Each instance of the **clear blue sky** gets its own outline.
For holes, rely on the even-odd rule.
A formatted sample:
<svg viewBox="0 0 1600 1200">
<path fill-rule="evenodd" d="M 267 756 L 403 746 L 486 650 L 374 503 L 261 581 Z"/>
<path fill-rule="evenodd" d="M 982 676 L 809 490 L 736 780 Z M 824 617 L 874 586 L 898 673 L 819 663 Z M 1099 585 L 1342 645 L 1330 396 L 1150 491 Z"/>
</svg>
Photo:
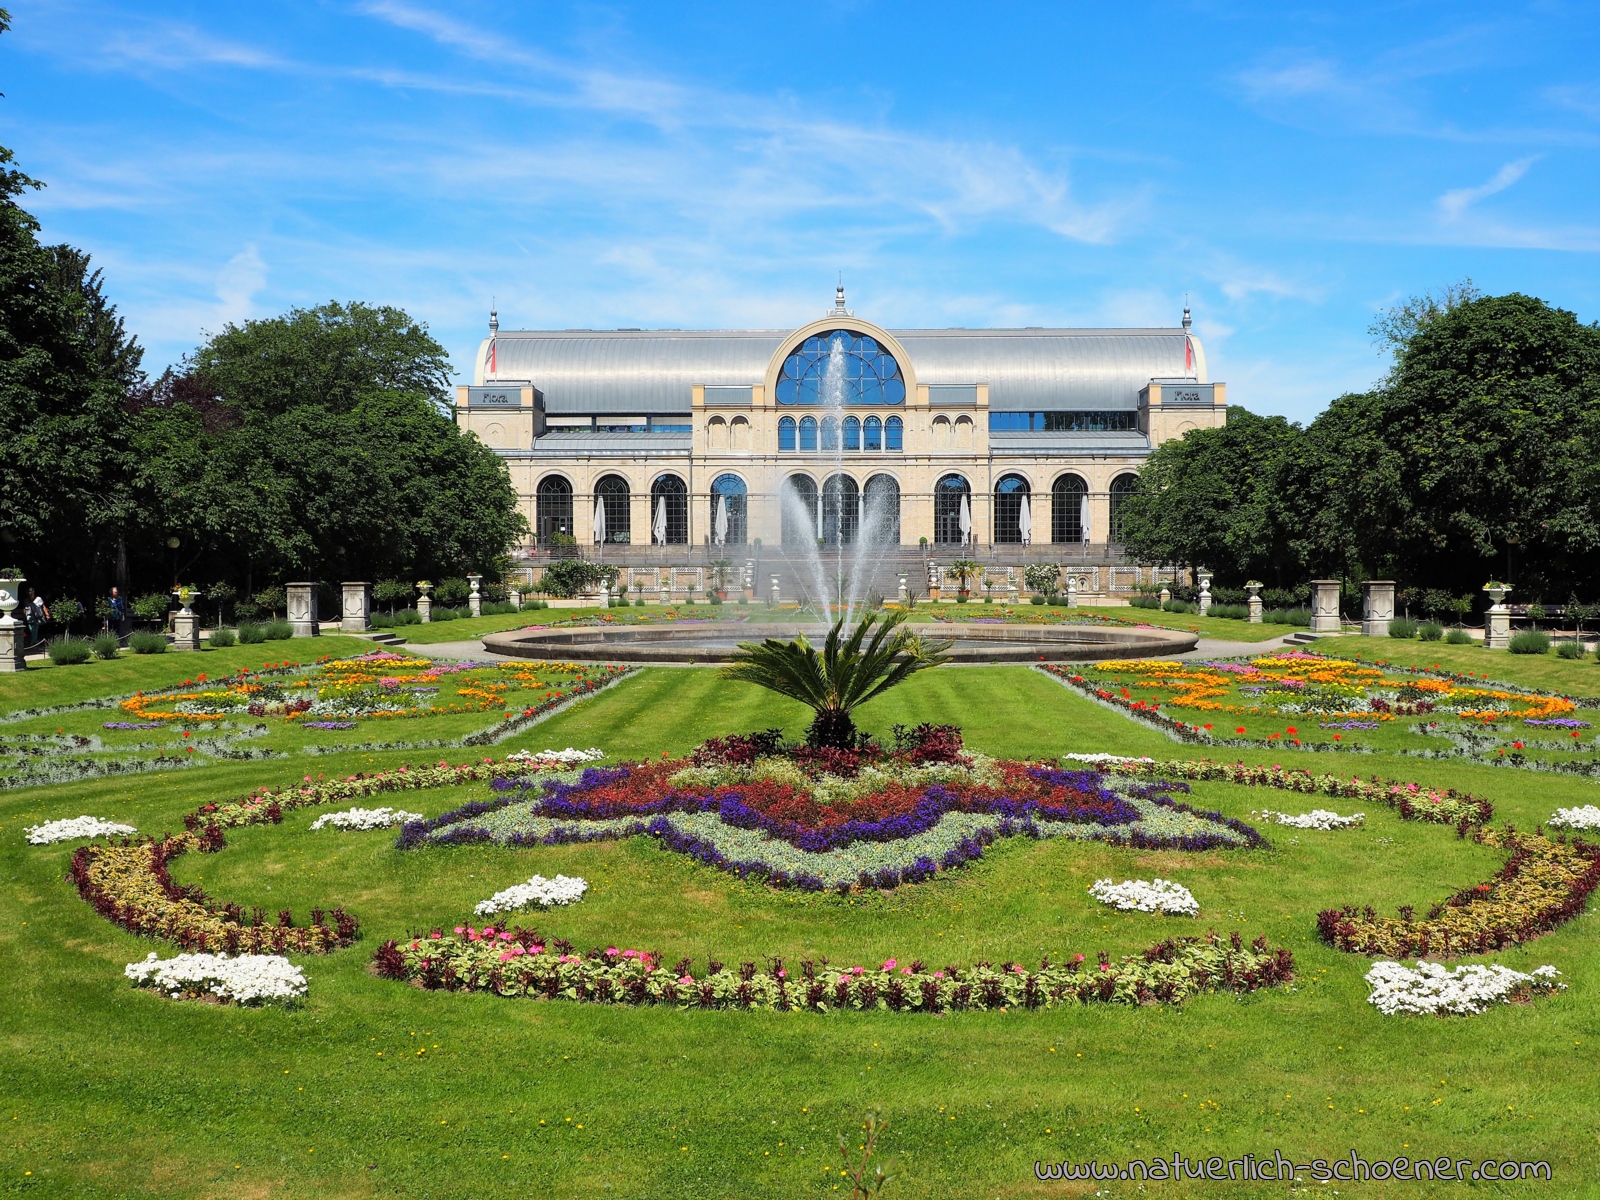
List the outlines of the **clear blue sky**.
<svg viewBox="0 0 1600 1200">
<path fill-rule="evenodd" d="M 1528 291 L 1592 321 L 1600 314 L 1600 6 L 1585 4 L 872 4 L 428 4 L 418 0 L 168 4 L 11 0 L 15 30 L 0 41 L 0 139 L 48 189 L 30 200 L 49 237 L 89 249 L 157 369 L 229 322 L 339 297 L 400 305 L 426 321 L 466 370 L 495 296 L 505 328 L 794 326 L 823 312 L 841 269 L 856 311 L 888 326 L 1175 324 L 1187 293 L 1213 369 L 1239 404 L 1304 420 L 1385 369 L 1365 330 L 1380 307 L 1469 275 L 1487 292 Z"/>
</svg>

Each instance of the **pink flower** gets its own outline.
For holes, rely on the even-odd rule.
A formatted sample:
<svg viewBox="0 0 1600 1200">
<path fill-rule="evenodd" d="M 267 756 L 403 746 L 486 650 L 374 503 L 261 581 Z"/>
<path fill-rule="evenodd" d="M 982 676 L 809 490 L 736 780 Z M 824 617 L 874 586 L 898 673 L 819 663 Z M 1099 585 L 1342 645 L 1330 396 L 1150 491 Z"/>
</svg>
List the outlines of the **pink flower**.
<svg viewBox="0 0 1600 1200">
<path fill-rule="evenodd" d="M 864 968 L 860 966 L 854 966 L 850 969 L 851 973 L 858 976 L 864 974 Z"/>
<path fill-rule="evenodd" d="M 531 948 L 530 953 L 535 954 L 540 954 L 544 953 L 545 947 L 541 944 L 535 943 Z"/>
<path fill-rule="evenodd" d="M 889 958 L 883 965 L 881 969 L 886 972 L 892 972 L 895 968 L 897 964 L 897 960 L 893 958 Z"/>
<path fill-rule="evenodd" d="M 781 979 L 787 977 L 787 973 L 786 969 L 779 969 L 777 973 L 777 977 Z"/>
<path fill-rule="evenodd" d="M 1081 953 L 1075 953 L 1072 960 L 1076 963 L 1080 963 L 1085 961 L 1085 956 Z"/>
<path fill-rule="evenodd" d="M 501 932 L 498 936 L 499 940 L 504 941 L 510 941 L 514 935 L 508 932 Z"/>
<path fill-rule="evenodd" d="M 942 979 L 946 978 L 945 972 L 941 970 L 942 971 L 935 971 L 932 976 L 936 979 Z"/>
<path fill-rule="evenodd" d="M 484 927 L 481 932 L 483 937 L 492 939 L 495 935 L 496 931 L 492 926 Z"/>
<path fill-rule="evenodd" d="M 632 949 L 622 951 L 622 956 L 626 958 L 635 958 L 639 957 L 639 952 Z"/>
<path fill-rule="evenodd" d="M 850 982 L 850 976 L 842 974 L 838 977 L 837 982 L 842 984 L 846 984 Z"/>
<path fill-rule="evenodd" d="M 615 956 L 619 954 L 618 948 L 614 947 L 608 947 L 605 952 L 607 956 Z"/>
<path fill-rule="evenodd" d="M 905 967 L 900 969 L 900 974 L 908 976 L 912 974 L 911 967 Z"/>
<path fill-rule="evenodd" d="M 512 952 L 508 951 L 499 955 L 499 960 L 503 963 L 509 961 L 513 956 Z"/>
<path fill-rule="evenodd" d="M 694 983 L 693 976 L 685 975 L 679 978 L 678 983 L 684 986 L 688 986 Z"/>
</svg>

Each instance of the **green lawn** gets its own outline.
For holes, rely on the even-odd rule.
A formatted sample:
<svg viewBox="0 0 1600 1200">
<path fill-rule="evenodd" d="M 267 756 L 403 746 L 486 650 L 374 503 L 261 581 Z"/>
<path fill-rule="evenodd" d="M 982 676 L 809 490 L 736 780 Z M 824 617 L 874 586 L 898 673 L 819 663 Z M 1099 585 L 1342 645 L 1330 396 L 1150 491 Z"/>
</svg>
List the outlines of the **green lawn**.
<svg viewBox="0 0 1600 1200">
<path fill-rule="evenodd" d="M 294 813 L 282 826 L 231 830 L 223 853 L 178 859 L 173 876 L 231 900 L 270 908 L 344 902 L 363 920 L 363 942 L 334 956 L 301 958 L 312 986 L 307 1003 L 292 1012 L 170 1003 L 127 987 L 121 966 L 169 946 L 128 935 L 96 916 L 62 879 L 74 845 L 26 847 L 21 826 L 81 812 L 171 830 L 195 804 L 317 773 L 344 774 L 433 757 L 390 751 L 207 766 L 182 773 L 0 793 L 0 1027 L 8 1068 L 0 1077 L 0 1190 L 26 1195 L 104 1197 L 655 1197 L 840 1196 L 836 1139 L 875 1106 L 891 1121 L 885 1145 L 901 1165 L 886 1197 L 1093 1195 L 1097 1185 L 1037 1184 L 1034 1161 L 1288 1154 L 1549 1159 L 1557 1175 L 1541 1194 L 1590 1195 L 1596 1169 L 1600 960 L 1594 912 L 1494 961 L 1561 968 L 1569 993 L 1468 1019 L 1384 1018 L 1366 1003 L 1365 962 L 1315 940 L 1315 911 L 1342 902 L 1425 906 L 1494 872 L 1501 857 L 1437 827 L 1369 810 L 1367 826 L 1328 834 L 1269 827 L 1270 849 L 1192 854 L 1010 839 L 967 870 L 881 896 L 809 896 L 741 883 L 643 840 L 534 848 L 461 847 L 397 853 L 387 833 L 307 832 L 315 812 Z M 728 961 L 823 954 L 839 965 L 919 956 L 933 963 L 1131 951 L 1195 926 L 1264 934 L 1297 954 L 1295 990 L 1197 999 L 1184 1006 L 945 1015 L 676 1012 L 424 992 L 370 976 L 365 964 L 382 938 L 470 917 L 472 903 L 535 872 L 582 874 L 592 886 L 582 905 L 529 919 L 555 936 Z M 861 722 L 874 732 L 923 720 L 960 723 L 972 748 L 1012 756 L 1098 750 L 1183 757 L 1190 751 L 1024 667 L 972 667 L 930 671 L 866 707 Z M 778 725 L 797 735 L 808 719 L 802 708 L 699 669 L 650 669 L 570 708 L 496 749 L 599 746 L 619 759 L 684 752 L 709 735 Z M 1476 790 L 1496 802 L 1498 820 L 1529 828 L 1559 806 L 1596 803 L 1596 785 L 1563 777 L 1373 754 L 1360 771 Z M 1102 909 L 1084 891 L 1097 876 L 1180 879 L 1202 902 L 1200 922 Z M 1238 787 L 1197 786 L 1196 803 L 1246 820 L 1253 808 L 1315 806 Z M 1144 1186 L 1150 1196 L 1282 1195 L 1282 1184 Z M 153 658 L 36 674 L 131 686 L 118 671 L 170 665 Z M 396 803 L 432 815 L 485 792 L 473 787 L 412 794 Z M 1456 1195 L 1459 1184 L 1366 1184 L 1365 1196 Z M 1277 751 L 1237 757 L 1329 768 L 1328 757 Z M 1479 1193 L 1521 1195 L 1534 1189 L 1480 1182 Z M 1110 1185 L 1100 1195 L 1133 1196 L 1135 1185 Z"/>
<path fill-rule="evenodd" d="M 1537 655 L 1512 654 L 1505 650 L 1486 650 L 1480 645 L 1460 646 L 1384 637 L 1345 636 L 1320 639 L 1311 650 L 1332 655 L 1353 655 L 1373 661 L 1385 661 L 1414 666 L 1436 667 L 1468 674 L 1486 674 L 1491 679 L 1578 696 L 1600 696 L 1600 662 L 1592 656 L 1577 660 L 1564 660 L 1553 654 Z"/>
</svg>

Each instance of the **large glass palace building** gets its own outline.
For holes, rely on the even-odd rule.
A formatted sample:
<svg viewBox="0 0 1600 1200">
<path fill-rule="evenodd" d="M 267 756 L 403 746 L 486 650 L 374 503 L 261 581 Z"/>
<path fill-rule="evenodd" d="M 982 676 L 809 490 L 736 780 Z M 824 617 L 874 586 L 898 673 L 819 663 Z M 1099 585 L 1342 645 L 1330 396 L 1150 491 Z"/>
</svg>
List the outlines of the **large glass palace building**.
<svg viewBox="0 0 1600 1200">
<path fill-rule="evenodd" d="M 866 533 L 861 512 L 884 513 L 874 536 L 907 545 L 1022 547 L 1116 550 L 1119 505 L 1153 446 L 1188 430 L 1223 424 L 1226 385 L 1209 381 L 1203 348 L 1185 310 L 1181 327 L 1157 329 L 980 329 L 886 330 L 847 312 L 841 287 L 831 313 L 793 331 L 580 330 L 503 332 L 493 315 L 469 385 L 457 389 L 457 422 L 505 458 L 540 544 L 560 533 L 623 555 L 622 546 L 790 543 L 813 537 L 845 544 Z"/>
</svg>

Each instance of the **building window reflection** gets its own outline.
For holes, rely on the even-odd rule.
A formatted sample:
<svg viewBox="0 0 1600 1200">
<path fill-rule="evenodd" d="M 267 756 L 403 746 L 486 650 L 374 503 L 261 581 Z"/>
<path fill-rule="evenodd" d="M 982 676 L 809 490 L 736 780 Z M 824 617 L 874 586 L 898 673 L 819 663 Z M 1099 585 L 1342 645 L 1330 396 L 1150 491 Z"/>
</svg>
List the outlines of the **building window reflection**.
<svg viewBox="0 0 1600 1200">
<path fill-rule="evenodd" d="M 776 402 L 785 405 L 831 405 L 838 406 L 899 404 L 905 401 L 905 384 L 896 360 L 871 337 L 844 328 L 809 337 L 784 360 L 776 386 Z"/>
</svg>

